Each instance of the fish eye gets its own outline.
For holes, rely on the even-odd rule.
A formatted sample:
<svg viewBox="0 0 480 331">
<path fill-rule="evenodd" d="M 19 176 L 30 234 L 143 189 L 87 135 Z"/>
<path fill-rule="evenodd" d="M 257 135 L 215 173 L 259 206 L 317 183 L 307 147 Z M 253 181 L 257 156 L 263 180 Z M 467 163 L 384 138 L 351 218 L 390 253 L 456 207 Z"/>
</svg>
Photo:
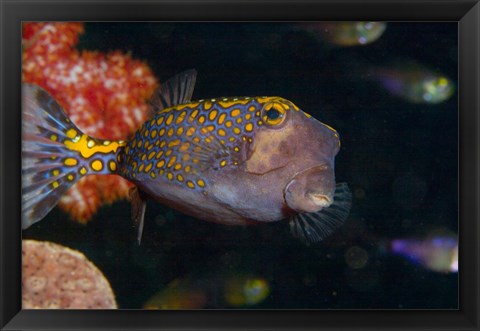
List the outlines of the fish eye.
<svg viewBox="0 0 480 331">
<path fill-rule="evenodd" d="M 262 118 L 265 123 L 271 126 L 273 126 L 280 125 L 284 120 L 286 116 L 285 117 L 286 109 L 281 104 L 276 102 L 272 102 L 265 105 L 263 109 L 263 114 Z"/>
<path fill-rule="evenodd" d="M 283 116 L 279 111 L 273 108 L 267 111 L 266 110 L 266 115 L 268 119 L 273 120 L 277 120 L 278 118 Z"/>
</svg>

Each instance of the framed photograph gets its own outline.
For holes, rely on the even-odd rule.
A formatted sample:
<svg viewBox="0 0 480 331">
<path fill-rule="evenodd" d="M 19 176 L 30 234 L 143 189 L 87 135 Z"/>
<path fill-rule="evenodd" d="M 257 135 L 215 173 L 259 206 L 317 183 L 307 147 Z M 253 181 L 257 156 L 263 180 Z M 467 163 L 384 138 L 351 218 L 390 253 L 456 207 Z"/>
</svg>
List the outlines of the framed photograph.
<svg viewBox="0 0 480 331">
<path fill-rule="evenodd" d="M 479 137 L 478 133 L 479 5 L 476 1 L 388 2 L 221 2 L 47 1 L 19 2 L 3 0 L 2 49 L 1 176 L 2 226 L 1 330 L 72 329 L 246 329 L 270 330 L 403 328 L 476 330 L 480 328 L 478 280 L 478 183 Z"/>
</svg>

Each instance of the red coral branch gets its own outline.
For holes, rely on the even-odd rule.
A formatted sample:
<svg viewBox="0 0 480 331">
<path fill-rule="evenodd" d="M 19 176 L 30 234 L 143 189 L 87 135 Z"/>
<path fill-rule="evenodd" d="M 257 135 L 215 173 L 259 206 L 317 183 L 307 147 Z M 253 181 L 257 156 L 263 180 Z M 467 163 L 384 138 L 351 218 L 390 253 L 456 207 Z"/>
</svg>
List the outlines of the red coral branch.
<svg viewBox="0 0 480 331">
<path fill-rule="evenodd" d="M 118 51 L 107 54 L 94 51 L 77 51 L 74 47 L 78 42 L 78 35 L 83 32 L 83 23 L 24 23 L 22 36 L 24 48 L 22 73 L 24 81 L 38 85 L 48 91 L 62 106 L 75 124 L 87 134 L 100 139 L 117 140 L 126 140 L 149 116 L 149 108 L 146 101 L 153 93 L 158 84 L 150 68 L 146 64 Z M 83 223 L 89 220 L 102 204 L 109 203 L 128 197 L 129 188 L 133 185 L 118 176 L 102 176 L 92 175 L 82 179 L 70 189 L 60 202 L 59 206 L 71 215 L 74 219 Z"/>
</svg>

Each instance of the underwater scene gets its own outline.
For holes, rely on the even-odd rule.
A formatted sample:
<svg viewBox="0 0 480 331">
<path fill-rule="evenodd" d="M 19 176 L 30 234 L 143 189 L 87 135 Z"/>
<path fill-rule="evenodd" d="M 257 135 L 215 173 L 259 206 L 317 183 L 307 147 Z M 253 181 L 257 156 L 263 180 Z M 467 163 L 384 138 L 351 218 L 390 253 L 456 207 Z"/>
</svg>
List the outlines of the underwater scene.
<svg viewBox="0 0 480 331">
<path fill-rule="evenodd" d="M 458 309 L 458 24 L 454 22 L 94 22 L 26 22 L 22 28 L 22 307 L 31 309 Z"/>
</svg>

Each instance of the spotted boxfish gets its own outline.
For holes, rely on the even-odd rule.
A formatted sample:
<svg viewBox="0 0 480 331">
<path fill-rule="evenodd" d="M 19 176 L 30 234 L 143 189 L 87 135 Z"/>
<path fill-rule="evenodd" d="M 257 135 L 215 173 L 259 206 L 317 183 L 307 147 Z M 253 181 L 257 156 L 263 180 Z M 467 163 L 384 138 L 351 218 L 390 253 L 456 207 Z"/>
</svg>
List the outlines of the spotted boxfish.
<svg viewBox="0 0 480 331">
<path fill-rule="evenodd" d="M 151 99 L 153 114 L 127 141 L 101 140 L 84 134 L 68 117 L 60 105 L 43 89 L 31 84 L 22 84 L 22 225 L 24 229 L 43 218 L 57 203 L 64 193 L 79 179 L 90 174 L 116 174 L 132 182 L 136 186 L 131 190 L 132 218 L 138 229 L 137 238 L 140 242 L 143 229 L 146 201 L 150 198 L 198 219 L 232 225 L 237 225 L 288 220 L 293 234 L 308 243 L 322 240 L 340 226 L 348 216 L 351 204 L 351 194 L 346 183 L 335 184 L 334 159 L 340 148 L 339 135 L 333 128 L 316 120 L 288 100 L 277 96 L 217 98 L 191 101 L 197 74 L 195 70 L 188 70 L 163 83 Z"/>
</svg>

